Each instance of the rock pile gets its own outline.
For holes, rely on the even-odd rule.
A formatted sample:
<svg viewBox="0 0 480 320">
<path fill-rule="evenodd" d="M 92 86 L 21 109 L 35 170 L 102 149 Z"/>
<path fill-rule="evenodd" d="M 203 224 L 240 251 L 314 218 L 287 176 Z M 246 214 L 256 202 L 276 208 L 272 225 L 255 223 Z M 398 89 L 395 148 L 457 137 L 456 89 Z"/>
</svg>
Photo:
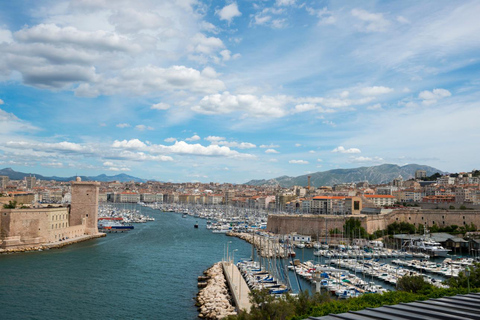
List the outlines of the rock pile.
<svg viewBox="0 0 480 320">
<path fill-rule="evenodd" d="M 197 305 L 199 308 L 199 318 L 208 319 L 222 319 L 228 316 L 237 314 L 231 302 L 231 297 L 228 290 L 226 281 L 220 261 L 204 272 L 205 277 L 199 277 L 199 281 L 202 281 L 203 284 L 206 279 L 206 286 L 200 290 L 197 296 Z"/>
</svg>

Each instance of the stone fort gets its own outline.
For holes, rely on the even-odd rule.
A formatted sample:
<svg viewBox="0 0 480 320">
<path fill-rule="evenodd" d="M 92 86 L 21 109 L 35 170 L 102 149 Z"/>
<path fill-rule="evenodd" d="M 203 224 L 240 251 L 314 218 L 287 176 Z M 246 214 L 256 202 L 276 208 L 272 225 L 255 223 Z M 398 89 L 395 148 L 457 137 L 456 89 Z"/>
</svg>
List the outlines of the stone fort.
<svg viewBox="0 0 480 320">
<path fill-rule="evenodd" d="M 334 215 L 315 215 L 311 214 L 299 215 L 280 215 L 272 214 L 268 216 L 267 231 L 277 234 L 289 234 L 296 233 L 304 235 L 309 235 L 315 239 L 324 237 L 329 231 L 334 229 L 343 230 L 343 226 L 346 220 L 350 218 L 354 218 L 360 220 L 362 225 L 368 233 L 372 233 L 378 230 L 385 230 L 389 224 L 396 222 L 407 222 L 416 226 L 422 224 L 427 227 L 438 225 L 438 227 L 444 227 L 452 225 L 463 226 L 473 223 L 477 228 L 480 227 L 480 210 L 452 210 L 424 209 L 400 209 L 398 210 L 387 210 L 388 212 L 376 214 Z"/>
<path fill-rule="evenodd" d="M 6 249 L 13 248 L 23 248 L 56 242 L 67 239 L 72 239 L 85 236 L 94 236 L 99 234 L 97 226 L 98 214 L 98 206 L 99 182 L 82 182 L 79 177 L 76 181 L 72 182 L 72 198 L 71 205 L 67 207 L 58 207 L 15 209 L 10 209 L 0 208 L 0 248 Z"/>
</svg>

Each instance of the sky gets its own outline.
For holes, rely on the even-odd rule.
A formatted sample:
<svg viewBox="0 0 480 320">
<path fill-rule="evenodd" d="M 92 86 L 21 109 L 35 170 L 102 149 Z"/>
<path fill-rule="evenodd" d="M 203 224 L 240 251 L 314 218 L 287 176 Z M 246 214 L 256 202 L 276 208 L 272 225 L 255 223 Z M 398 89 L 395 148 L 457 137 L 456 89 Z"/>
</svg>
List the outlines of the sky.
<svg viewBox="0 0 480 320">
<path fill-rule="evenodd" d="M 265 1 L 129 0 L 19 0 L 0 2 L 0 168 L 10 167 L 18 171 L 61 176 L 125 173 L 142 178 L 170 182 L 190 181 L 244 183 L 252 179 L 267 179 L 286 175 L 293 176 L 339 168 L 350 168 L 391 163 L 401 165 L 414 163 L 428 165 L 450 173 L 479 169 L 480 147 L 480 1 L 314 1 L 288 0 Z"/>
</svg>

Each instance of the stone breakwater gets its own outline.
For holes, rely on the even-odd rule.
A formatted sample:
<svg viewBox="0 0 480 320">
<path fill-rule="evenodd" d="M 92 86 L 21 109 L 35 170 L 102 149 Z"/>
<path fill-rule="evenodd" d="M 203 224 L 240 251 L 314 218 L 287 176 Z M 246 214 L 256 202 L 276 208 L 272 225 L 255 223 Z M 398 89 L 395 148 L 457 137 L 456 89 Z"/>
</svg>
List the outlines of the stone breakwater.
<svg viewBox="0 0 480 320">
<path fill-rule="evenodd" d="M 283 258 L 287 256 L 287 249 L 282 245 L 277 242 L 258 235 L 255 236 L 249 233 L 229 232 L 226 234 L 229 236 L 237 237 L 248 242 L 248 243 L 253 244 L 258 251 L 259 255 L 263 257 L 273 258 L 273 256 Z"/>
<path fill-rule="evenodd" d="M 33 246 L 18 247 L 16 248 L 0 249 L 0 254 L 18 253 L 23 252 L 27 252 L 40 251 L 52 249 L 57 248 L 61 248 L 65 246 L 73 244 L 96 238 L 104 237 L 107 235 L 104 233 L 100 233 L 96 235 L 91 235 L 78 237 L 73 239 L 69 239 L 59 242 L 45 244 L 41 244 Z"/>
<path fill-rule="evenodd" d="M 231 297 L 228 290 L 226 280 L 222 269 L 221 262 L 218 262 L 204 272 L 204 276 L 199 276 L 199 287 L 203 287 L 199 292 L 197 296 L 197 305 L 199 308 L 199 318 L 208 319 L 222 319 L 228 316 L 237 314 L 234 307 L 231 302 Z"/>
</svg>

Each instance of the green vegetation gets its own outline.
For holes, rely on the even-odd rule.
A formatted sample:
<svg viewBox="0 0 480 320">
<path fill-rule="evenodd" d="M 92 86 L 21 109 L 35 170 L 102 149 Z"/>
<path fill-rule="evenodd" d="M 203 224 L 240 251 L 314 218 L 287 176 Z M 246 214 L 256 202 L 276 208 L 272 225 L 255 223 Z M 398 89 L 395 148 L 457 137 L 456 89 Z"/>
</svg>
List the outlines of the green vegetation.
<svg viewBox="0 0 480 320">
<path fill-rule="evenodd" d="M 434 174 L 428 177 L 423 178 L 422 180 L 425 181 L 435 181 L 442 176 L 441 174 L 437 172 L 437 173 Z"/>
<path fill-rule="evenodd" d="M 477 228 L 475 224 L 471 223 L 472 224 L 467 224 L 463 226 L 451 225 L 452 226 L 440 227 L 438 225 L 434 225 L 430 227 L 429 226 L 429 231 L 433 233 L 440 232 L 444 232 L 452 234 L 464 234 L 467 232 L 472 232 L 477 230 Z"/>
<path fill-rule="evenodd" d="M 369 234 L 366 231 L 361 225 L 361 221 L 357 219 L 353 218 L 350 218 L 345 221 L 345 223 L 343 227 L 344 236 L 348 238 L 369 238 Z"/>
<path fill-rule="evenodd" d="M 281 299 L 275 299 L 273 296 L 269 295 L 267 290 L 257 291 L 253 290 L 250 294 L 250 300 L 252 303 L 252 308 L 250 313 L 240 313 L 239 315 L 229 317 L 230 320 L 261 320 L 265 319 L 274 320 L 298 320 L 305 319 L 309 317 L 319 317 L 331 314 L 337 314 L 352 311 L 362 310 L 366 308 L 375 308 L 387 305 L 392 305 L 401 303 L 405 303 L 461 294 L 466 294 L 470 292 L 480 292 L 480 264 L 476 264 L 472 269 L 468 277 L 464 272 L 461 272 L 458 278 L 452 278 L 446 281 L 450 288 L 446 289 L 437 288 L 430 284 L 425 282 L 422 277 L 416 276 L 407 276 L 402 278 L 398 283 L 398 291 L 383 293 L 385 294 L 365 294 L 357 298 L 353 298 L 346 300 L 337 300 L 325 294 L 321 295 L 317 293 L 312 295 L 307 292 L 300 293 L 297 298 L 287 295 Z"/>
<path fill-rule="evenodd" d="M 15 209 L 17 205 L 17 201 L 14 201 L 10 200 L 8 204 L 4 204 L 3 208 L 8 209 Z"/>
</svg>

